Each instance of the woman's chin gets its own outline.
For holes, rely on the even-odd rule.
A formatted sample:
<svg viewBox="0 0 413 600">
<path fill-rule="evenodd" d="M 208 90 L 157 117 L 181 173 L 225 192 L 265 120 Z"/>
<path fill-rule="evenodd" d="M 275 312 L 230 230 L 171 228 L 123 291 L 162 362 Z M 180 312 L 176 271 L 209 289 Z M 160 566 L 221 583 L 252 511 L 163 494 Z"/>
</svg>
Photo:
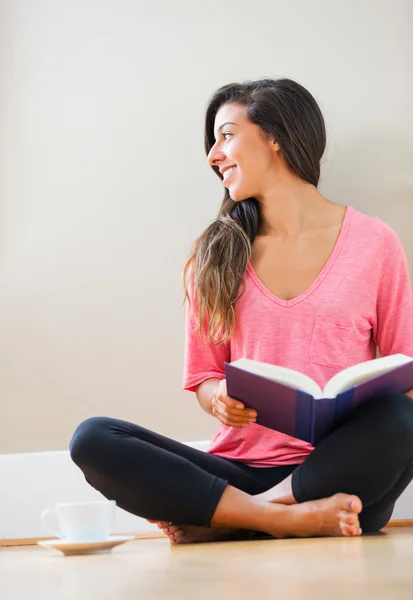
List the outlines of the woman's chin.
<svg viewBox="0 0 413 600">
<path fill-rule="evenodd" d="M 235 202 L 239 202 L 243 200 L 247 199 L 247 197 L 240 189 L 235 186 L 229 186 L 228 189 L 229 194 L 231 199 Z"/>
<path fill-rule="evenodd" d="M 240 192 L 229 190 L 229 194 L 232 201 L 236 202 L 240 202 L 249 198 L 251 196 L 246 196 L 245 194 L 241 194 Z"/>
</svg>

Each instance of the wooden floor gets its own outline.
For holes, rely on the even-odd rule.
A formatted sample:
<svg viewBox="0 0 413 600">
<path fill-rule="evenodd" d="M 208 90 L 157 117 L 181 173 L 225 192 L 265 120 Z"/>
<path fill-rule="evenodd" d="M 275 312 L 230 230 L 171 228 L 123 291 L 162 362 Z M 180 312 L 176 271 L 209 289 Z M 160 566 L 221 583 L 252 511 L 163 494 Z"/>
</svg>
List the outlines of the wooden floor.
<svg viewBox="0 0 413 600">
<path fill-rule="evenodd" d="M 413 528 L 391 528 L 380 534 L 358 538 L 346 538 L 233 542 L 169 547 L 167 539 L 136 540 L 115 548 L 108 554 L 65 557 L 53 551 L 38 547 L 0 548 L 0 599 L 5 600 L 41 599 L 46 600 L 162 600 L 166 599 L 193 600 L 252 600 L 273 599 L 304 600 L 413 599 Z"/>
</svg>

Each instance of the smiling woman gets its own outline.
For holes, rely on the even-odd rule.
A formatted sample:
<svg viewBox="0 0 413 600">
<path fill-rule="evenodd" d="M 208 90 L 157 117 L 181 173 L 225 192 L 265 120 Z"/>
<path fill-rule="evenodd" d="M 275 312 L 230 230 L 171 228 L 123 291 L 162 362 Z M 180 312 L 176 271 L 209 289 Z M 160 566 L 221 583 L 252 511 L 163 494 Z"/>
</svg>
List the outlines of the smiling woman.
<svg viewBox="0 0 413 600">
<path fill-rule="evenodd" d="M 199 314 L 202 321 L 207 311 L 212 315 L 208 328 L 209 341 L 226 341 L 233 334 L 235 323 L 234 305 L 241 287 L 247 265 L 252 253 L 252 245 L 266 221 L 260 215 L 259 205 L 266 211 L 275 203 L 266 200 L 275 188 L 282 195 L 281 188 L 290 189 L 293 182 L 299 196 L 303 189 L 314 198 L 321 195 L 315 192 L 320 176 L 320 162 L 326 146 L 325 124 L 320 110 L 314 98 L 303 86 L 289 79 L 265 80 L 227 85 L 217 91 L 211 99 L 206 113 L 205 134 L 205 147 L 209 163 L 223 182 L 226 189 L 219 216 L 196 242 L 184 270 L 185 277 L 189 268 L 194 264 L 197 281 Z M 340 219 L 340 206 L 332 220 Z"/>
<path fill-rule="evenodd" d="M 413 357 L 413 296 L 406 257 L 396 233 L 382 221 L 324 198 L 317 188 L 320 175 L 320 162 L 326 143 L 324 121 L 314 97 L 299 84 L 289 79 L 228 84 L 214 93 L 206 112 L 205 147 L 209 164 L 224 183 L 224 199 L 218 215 L 195 242 L 183 271 L 187 303 L 183 389 L 195 392 L 202 408 L 222 424 L 206 454 L 133 424 L 114 419 L 98 418 L 86 420 L 78 427 L 71 443 L 71 455 L 92 485 L 127 511 L 157 521 L 174 543 L 253 536 L 258 531 L 275 537 L 332 535 L 355 536 L 383 528 L 390 519 L 396 501 L 413 477 L 413 401 L 402 393 L 372 398 L 353 411 L 345 423 L 336 423 L 331 434 L 316 447 L 256 424 L 257 413 L 226 393 L 225 362 L 246 358 L 288 367 L 311 377 L 321 387 L 343 367 L 374 358 L 378 348 L 383 356 L 400 353 Z"/>
</svg>

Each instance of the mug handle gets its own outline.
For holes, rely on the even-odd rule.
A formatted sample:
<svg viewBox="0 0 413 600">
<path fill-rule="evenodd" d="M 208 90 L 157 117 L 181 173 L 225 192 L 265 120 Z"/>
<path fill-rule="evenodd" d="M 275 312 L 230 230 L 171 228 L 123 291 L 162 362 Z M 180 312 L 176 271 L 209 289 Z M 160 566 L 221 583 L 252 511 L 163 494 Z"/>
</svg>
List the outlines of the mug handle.
<svg viewBox="0 0 413 600">
<path fill-rule="evenodd" d="M 57 525 L 56 520 L 56 514 L 54 509 L 44 509 L 41 514 L 41 520 L 46 529 L 57 537 L 62 539 L 64 537 L 62 532 Z"/>
</svg>

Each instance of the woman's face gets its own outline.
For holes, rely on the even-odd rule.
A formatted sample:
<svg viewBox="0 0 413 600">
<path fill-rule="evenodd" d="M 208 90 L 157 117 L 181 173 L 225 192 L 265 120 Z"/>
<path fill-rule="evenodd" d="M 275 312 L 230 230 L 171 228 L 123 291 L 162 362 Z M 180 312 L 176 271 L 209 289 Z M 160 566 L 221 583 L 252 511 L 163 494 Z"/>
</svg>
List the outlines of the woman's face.
<svg viewBox="0 0 413 600">
<path fill-rule="evenodd" d="M 211 166 L 217 166 L 223 176 L 223 184 L 229 191 L 230 196 L 233 201 L 239 201 L 252 197 L 259 198 L 274 178 L 275 170 L 275 157 L 279 149 L 278 144 L 272 139 L 264 137 L 261 129 L 246 118 L 244 106 L 237 104 L 226 104 L 221 107 L 216 115 L 214 129 L 215 142 L 208 155 L 208 161 Z"/>
</svg>

